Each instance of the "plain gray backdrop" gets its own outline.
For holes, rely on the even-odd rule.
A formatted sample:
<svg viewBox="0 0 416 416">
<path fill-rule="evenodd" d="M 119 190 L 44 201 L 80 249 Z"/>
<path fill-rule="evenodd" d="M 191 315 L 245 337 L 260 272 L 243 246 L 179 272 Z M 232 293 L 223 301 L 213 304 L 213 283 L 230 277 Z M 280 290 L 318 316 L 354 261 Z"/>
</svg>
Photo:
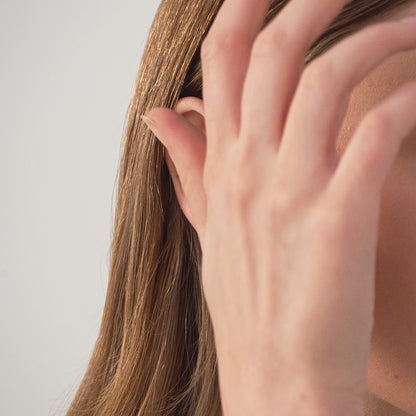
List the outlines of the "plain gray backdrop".
<svg viewBox="0 0 416 416">
<path fill-rule="evenodd" d="M 108 281 L 112 220 L 114 215 L 116 179 L 124 121 L 148 33 L 160 0 L 21 0 L 0 0 L 0 181 L 1 187 L 0 222 L 0 327 L 1 333 L 0 414 L 6 416 L 29 416 L 64 415 L 85 372 L 99 329 Z"/>
</svg>

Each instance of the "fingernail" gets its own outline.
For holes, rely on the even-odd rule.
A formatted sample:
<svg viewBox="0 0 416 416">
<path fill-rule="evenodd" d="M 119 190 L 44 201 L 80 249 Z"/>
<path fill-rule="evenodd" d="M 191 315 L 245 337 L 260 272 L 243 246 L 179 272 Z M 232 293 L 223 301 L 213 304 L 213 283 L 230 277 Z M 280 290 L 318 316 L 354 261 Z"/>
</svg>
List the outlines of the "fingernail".
<svg viewBox="0 0 416 416">
<path fill-rule="evenodd" d="M 399 20 L 401 24 L 402 23 L 415 23 L 416 21 L 416 17 L 414 14 L 413 16 L 409 16 Z"/>
<path fill-rule="evenodd" d="M 160 138 L 160 134 L 157 128 L 156 123 L 153 119 L 150 118 L 145 115 L 142 115 L 141 118 L 144 122 L 155 135 L 159 138 Z"/>
</svg>

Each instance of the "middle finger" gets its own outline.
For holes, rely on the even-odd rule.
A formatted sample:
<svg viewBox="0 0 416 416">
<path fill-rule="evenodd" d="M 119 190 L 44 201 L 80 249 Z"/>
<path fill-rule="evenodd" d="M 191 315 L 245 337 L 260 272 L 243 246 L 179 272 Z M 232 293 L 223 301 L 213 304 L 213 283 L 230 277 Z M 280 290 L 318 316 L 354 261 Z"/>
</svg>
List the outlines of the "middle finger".
<svg viewBox="0 0 416 416">
<path fill-rule="evenodd" d="M 279 14 L 258 36 L 253 46 L 249 66 L 243 91 L 241 126 L 240 135 L 247 145 L 259 146 L 259 139 L 272 145 L 276 149 L 283 132 L 286 115 L 304 67 L 305 54 L 313 43 L 351 0 L 292 0 Z"/>
</svg>

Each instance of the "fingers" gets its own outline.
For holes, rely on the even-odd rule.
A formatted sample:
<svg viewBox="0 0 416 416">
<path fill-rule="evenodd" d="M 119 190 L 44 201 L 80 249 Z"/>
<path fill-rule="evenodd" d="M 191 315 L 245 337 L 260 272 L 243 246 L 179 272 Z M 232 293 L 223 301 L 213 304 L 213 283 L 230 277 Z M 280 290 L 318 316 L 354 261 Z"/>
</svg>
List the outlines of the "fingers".
<svg viewBox="0 0 416 416">
<path fill-rule="evenodd" d="M 404 83 L 399 87 L 381 104 L 369 112 L 359 125 L 344 154 L 330 184 L 333 193 L 343 206 L 349 207 L 354 201 L 354 195 L 361 200 L 367 196 L 371 199 L 379 196 L 385 181 L 402 143 L 403 139 L 412 131 L 416 123 L 416 81 Z"/>
<path fill-rule="evenodd" d="M 211 139 L 207 144 L 207 158 L 212 148 L 222 145 L 224 140 L 231 140 L 232 137 L 236 137 L 239 129 L 242 87 L 248 64 L 251 47 L 253 40 L 263 23 L 271 0 L 226 0 L 223 4 L 201 47 L 201 62 L 203 77 L 203 95 L 206 119 L 207 136 Z"/>
<path fill-rule="evenodd" d="M 368 73 L 390 55 L 416 47 L 416 21 L 412 23 L 403 23 L 399 21 L 382 23 L 371 26 L 345 39 L 324 55 L 318 58 L 308 66 L 303 75 L 291 106 L 284 132 L 284 137 L 279 150 L 279 157 L 286 161 L 290 161 L 290 166 L 285 166 L 290 172 L 291 178 L 297 176 L 298 181 L 304 181 L 305 188 L 311 184 L 311 175 L 316 175 L 320 168 L 325 173 L 321 166 L 326 166 L 335 153 L 335 142 L 348 106 L 349 96 L 353 87 L 365 78 Z"/>
<path fill-rule="evenodd" d="M 247 142 L 255 141 L 255 146 L 259 145 L 259 141 L 267 142 L 276 149 L 281 138 L 287 112 L 304 66 L 305 55 L 310 46 L 321 34 L 336 17 L 350 0 L 292 0 L 280 13 L 259 35 L 254 44 L 243 94 L 241 131 L 243 140 Z"/>
<path fill-rule="evenodd" d="M 206 150 L 205 137 L 201 131 L 188 122 L 185 117 L 180 116 L 175 111 L 163 108 L 154 108 L 145 115 L 153 120 L 157 120 L 157 126 L 148 125 L 156 136 L 164 145 L 168 149 L 168 154 L 165 153 L 165 157 L 172 179 L 178 199 L 182 209 L 197 232 L 201 235 L 204 230 L 206 215 L 206 199 L 203 184 L 203 172 Z"/>
</svg>

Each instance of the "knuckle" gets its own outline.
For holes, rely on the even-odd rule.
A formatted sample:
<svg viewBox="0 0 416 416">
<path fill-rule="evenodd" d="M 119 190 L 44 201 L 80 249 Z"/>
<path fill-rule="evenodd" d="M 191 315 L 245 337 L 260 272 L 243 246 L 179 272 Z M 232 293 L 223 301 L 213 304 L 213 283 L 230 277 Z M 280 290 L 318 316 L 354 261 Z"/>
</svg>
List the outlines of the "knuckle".
<svg viewBox="0 0 416 416">
<path fill-rule="evenodd" d="M 242 212 L 246 211 L 248 205 L 252 190 L 249 184 L 245 181 L 243 177 L 235 173 L 228 176 L 226 191 L 226 201 L 229 206 L 237 209 L 238 212 Z"/>
<path fill-rule="evenodd" d="M 286 50 L 285 46 L 286 46 L 289 41 L 289 34 L 287 30 L 281 27 L 277 27 L 272 30 L 265 30 L 258 35 L 255 40 L 253 45 L 252 54 L 255 57 L 269 57 L 276 53 L 277 50 Z"/>
<path fill-rule="evenodd" d="M 293 184 L 291 180 L 286 174 L 282 175 L 281 173 L 276 172 L 272 181 L 272 188 L 274 192 L 270 194 L 274 208 L 275 212 L 282 216 L 285 213 L 292 212 L 296 204 L 296 192 L 294 188 Z"/>
<path fill-rule="evenodd" d="M 233 160 L 229 167 L 228 175 L 226 175 L 226 203 L 241 213 L 246 212 L 249 205 L 253 198 L 258 187 L 253 178 L 253 172 L 250 168 L 250 163 L 243 155 L 234 159 Z"/>
<path fill-rule="evenodd" d="M 304 88 L 308 91 L 312 90 L 313 92 L 317 89 L 321 90 L 327 85 L 333 86 L 335 81 L 336 75 L 335 66 L 333 62 L 328 59 L 318 58 L 305 69 L 301 81 Z"/>
<path fill-rule="evenodd" d="M 201 47 L 201 59 L 206 62 L 214 61 L 218 56 L 227 56 L 233 51 L 241 45 L 244 45 L 244 33 L 238 29 L 234 29 L 230 30 L 226 33 L 215 34 L 211 33 L 206 36 L 202 42 Z"/>
<path fill-rule="evenodd" d="M 387 111 L 380 108 L 370 111 L 365 118 L 362 123 L 362 129 L 367 136 L 371 137 L 379 137 L 386 136 L 391 134 L 393 130 L 393 120 L 391 115 Z"/>
<path fill-rule="evenodd" d="M 338 105 L 343 99 L 344 90 L 341 83 L 335 78 L 337 77 L 334 63 L 329 59 L 318 58 L 318 60 L 309 65 L 304 71 L 300 80 L 297 93 L 301 98 L 304 105 L 309 106 L 313 105 L 314 108 L 319 108 L 330 107 Z"/>
<path fill-rule="evenodd" d="M 370 43 L 374 44 L 374 42 L 380 41 L 384 44 L 389 44 L 394 36 L 398 33 L 397 31 L 396 22 L 388 21 L 384 22 L 380 22 L 372 24 L 362 29 L 356 35 L 357 39 L 362 36 L 367 37 Z"/>
</svg>

